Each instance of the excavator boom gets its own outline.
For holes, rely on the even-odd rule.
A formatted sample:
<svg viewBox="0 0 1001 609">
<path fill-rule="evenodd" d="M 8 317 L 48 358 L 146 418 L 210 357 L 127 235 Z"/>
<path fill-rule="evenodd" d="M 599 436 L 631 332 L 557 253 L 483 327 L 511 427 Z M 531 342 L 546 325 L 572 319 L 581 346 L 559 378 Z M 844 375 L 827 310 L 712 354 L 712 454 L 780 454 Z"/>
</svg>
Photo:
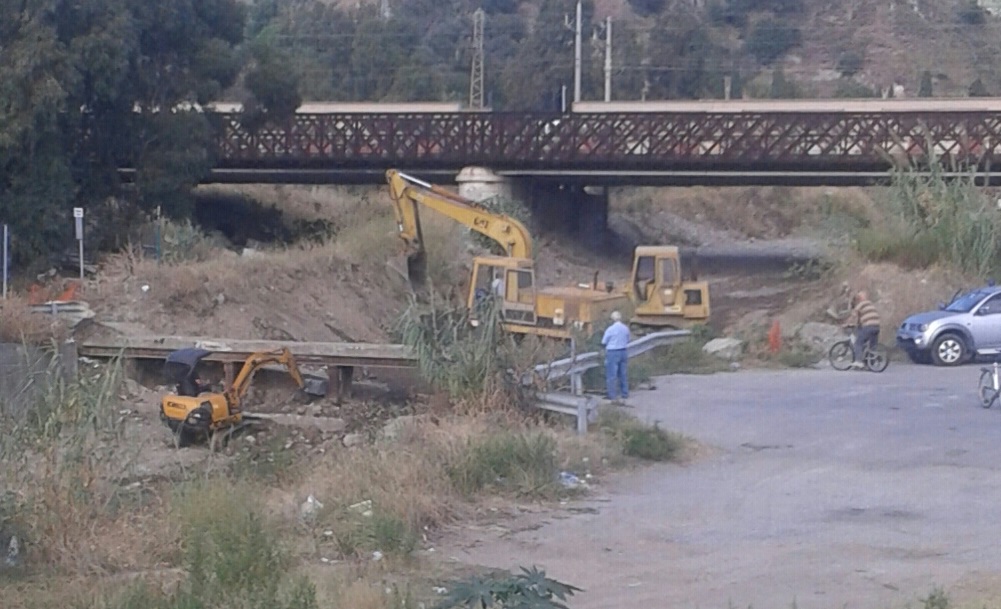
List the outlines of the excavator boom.
<svg viewBox="0 0 1001 609">
<path fill-rule="evenodd" d="M 261 367 L 271 364 L 280 364 L 284 365 L 300 389 L 305 388 L 305 382 L 299 370 L 296 362 L 288 348 L 283 348 L 275 351 L 255 353 L 249 356 L 226 394 L 228 403 L 232 405 L 240 404 L 250 386 L 253 376 Z"/>
<path fill-rule="evenodd" d="M 427 183 L 393 169 L 389 169 L 386 174 L 398 227 L 399 235 L 406 245 L 411 280 L 419 284 L 426 273 L 426 255 L 418 206 L 424 206 L 490 238 L 499 245 L 508 257 L 531 259 L 532 253 L 532 242 L 528 229 L 515 218 L 493 212 L 473 202 L 447 190 Z"/>
</svg>

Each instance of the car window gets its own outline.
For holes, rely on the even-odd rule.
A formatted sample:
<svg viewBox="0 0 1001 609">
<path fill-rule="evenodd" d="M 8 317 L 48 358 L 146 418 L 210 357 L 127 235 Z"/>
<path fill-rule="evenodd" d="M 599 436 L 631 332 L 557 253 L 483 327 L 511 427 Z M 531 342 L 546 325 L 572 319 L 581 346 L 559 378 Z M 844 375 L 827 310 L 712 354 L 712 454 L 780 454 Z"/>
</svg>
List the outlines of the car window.
<svg viewBox="0 0 1001 609">
<path fill-rule="evenodd" d="M 949 312 L 962 313 L 969 313 L 977 303 L 981 301 L 986 294 L 982 291 L 976 291 L 964 295 L 958 298 L 948 305 L 944 310 Z"/>
<path fill-rule="evenodd" d="M 977 315 L 993 315 L 1001 313 L 1001 293 L 992 297 L 982 304 L 977 311 Z"/>
</svg>

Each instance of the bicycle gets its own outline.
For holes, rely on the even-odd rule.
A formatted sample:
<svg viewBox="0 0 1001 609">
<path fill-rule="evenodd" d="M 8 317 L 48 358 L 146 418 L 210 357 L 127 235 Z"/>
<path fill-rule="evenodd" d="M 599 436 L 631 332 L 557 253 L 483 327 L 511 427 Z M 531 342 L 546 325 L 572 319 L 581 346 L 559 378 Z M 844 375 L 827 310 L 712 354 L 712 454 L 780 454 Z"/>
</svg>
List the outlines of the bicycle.
<svg viewBox="0 0 1001 609">
<path fill-rule="evenodd" d="M 999 383 L 999 365 L 996 359 L 991 368 L 985 367 L 981 368 L 981 374 L 979 384 L 979 393 L 982 407 L 988 409 L 992 407 L 994 403 L 998 401 L 1001 393 L 1001 383 Z"/>
<path fill-rule="evenodd" d="M 849 335 L 847 339 L 835 343 L 829 350 L 828 357 L 832 367 L 837 370 L 842 371 L 848 370 L 855 363 L 854 348 L 856 337 L 851 328 L 845 328 Z M 878 343 L 874 345 L 867 344 L 863 351 L 863 362 L 867 370 L 878 373 L 884 371 L 889 365 L 889 353 L 887 349 Z"/>
</svg>

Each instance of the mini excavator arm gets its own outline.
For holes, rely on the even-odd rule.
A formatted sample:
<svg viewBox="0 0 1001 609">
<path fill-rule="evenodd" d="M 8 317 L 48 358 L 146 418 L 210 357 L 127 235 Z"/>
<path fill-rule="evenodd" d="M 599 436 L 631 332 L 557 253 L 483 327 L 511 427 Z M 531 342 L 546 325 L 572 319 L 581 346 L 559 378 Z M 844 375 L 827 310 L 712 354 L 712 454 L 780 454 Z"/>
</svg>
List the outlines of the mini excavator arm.
<svg viewBox="0 0 1001 609">
<path fill-rule="evenodd" d="M 238 408 L 250 385 L 254 375 L 261 367 L 271 364 L 282 364 L 287 368 L 290 375 L 300 388 L 305 388 L 305 382 L 296 362 L 288 348 L 283 348 L 279 350 L 268 352 L 259 352 L 251 354 L 247 359 L 232 385 L 226 392 L 226 398 L 231 408 Z"/>
<path fill-rule="evenodd" d="M 408 261 L 408 273 L 413 283 L 422 284 L 426 274 L 426 253 L 421 226 L 418 206 L 422 205 L 490 238 L 501 246 L 507 256 L 530 259 L 532 255 L 532 241 L 528 230 L 520 221 L 505 215 L 495 213 L 447 190 L 424 182 L 390 168 L 386 174 L 397 222 L 399 234 L 406 245 Z"/>
</svg>

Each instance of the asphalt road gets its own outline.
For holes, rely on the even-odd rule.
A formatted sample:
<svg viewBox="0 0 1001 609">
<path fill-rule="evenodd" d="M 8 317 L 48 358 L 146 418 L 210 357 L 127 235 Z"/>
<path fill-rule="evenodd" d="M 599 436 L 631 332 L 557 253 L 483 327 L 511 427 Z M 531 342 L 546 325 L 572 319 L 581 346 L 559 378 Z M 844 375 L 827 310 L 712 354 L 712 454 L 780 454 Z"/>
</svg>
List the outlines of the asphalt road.
<svg viewBox="0 0 1001 609">
<path fill-rule="evenodd" d="M 586 589 L 570 606 L 575 609 L 713 607 L 883 608 L 913 606 L 939 584 L 955 603 L 968 600 L 994 607 L 1001 598 L 1001 471 L 1001 409 L 984 410 L 977 399 L 978 364 L 948 370 L 893 362 L 883 374 L 828 370 L 746 371 L 705 376 L 674 376 L 659 380 L 657 390 L 635 393 L 631 401 L 638 416 L 689 436 L 712 448 L 706 456 L 686 465 L 656 465 L 603 481 L 590 499 L 567 506 L 567 512 L 517 518 L 500 533 L 487 530 L 461 532 L 442 547 L 454 559 L 501 568 L 537 564 L 555 577 Z"/>
</svg>

